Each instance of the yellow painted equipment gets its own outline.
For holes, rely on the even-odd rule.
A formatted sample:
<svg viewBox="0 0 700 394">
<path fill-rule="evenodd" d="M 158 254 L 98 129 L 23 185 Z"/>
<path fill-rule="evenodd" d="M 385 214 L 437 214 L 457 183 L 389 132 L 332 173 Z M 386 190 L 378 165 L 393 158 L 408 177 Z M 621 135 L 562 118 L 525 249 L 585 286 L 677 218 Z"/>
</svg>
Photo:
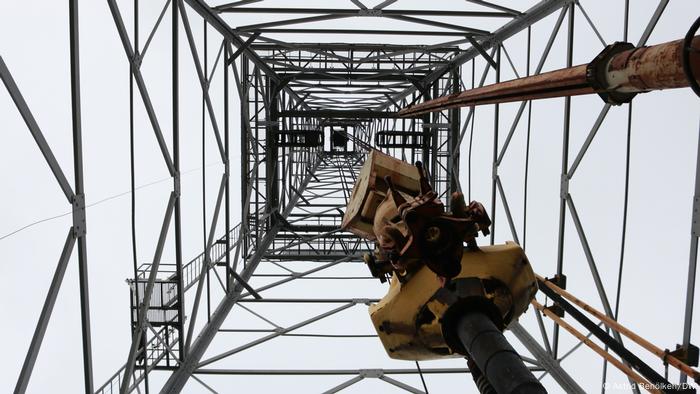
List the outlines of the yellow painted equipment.
<svg viewBox="0 0 700 394">
<path fill-rule="evenodd" d="M 486 234 L 491 223 L 482 205 L 473 201 L 467 206 L 461 193 L 453 193 L 448 213 L 429 184 L 427 173 L 418 161 L 415 166 L 373 150 L 368 156 L 354 187 L 343 221 L 343 227 L 364 238 L 376 241 L 375 253 L 365 255 L 365 261 L 373 275 L 383 281 L 391 275 L 390 291 L 379 303 L 370 306 L 370 316 L 389 357 L 406 360 L 424 360 L 468 355 L 456 333 L 458 322 L 464 315 L 476 312 L 484 315 L 501 331 L 524 312 L 537 291 L 537 282 L 532 268 L 521 247 L 512 242 L 502 245 L 478 247 L 475 238 L 479 232 Z"/>
<path fill-rule="evenodd" d="M 520 246 L 510 242 L 504 245 L 486 246 L 476 250 L 465 250 L 461 260 L 462 268 L 458 276 L 452 279 L 446 287 L 442 287 L 441 281 L 426 265 L 421 268 L 406 283 L 401 283 L 395 274 L 392 278 L 388 294 L 376 304 L 370 306 L 369 310 L 373 324 L 390 358 L 406 360 L 423 360 L 453 357 L 463 357 L 464 352 L 458 338 L 452 338 L 445 326 L 453 325 L 457 317 L 470 309 L 477 309 L 488 314 L 498 327 L 502 330 L 524 312 L 537 291 L 536 279 L 533 270 Z"/>
<path fill-rule="evenodd" d="M 342 223 L 342 227 L 365 239 L 375 240 L 376 236 L 373 230 L 376 209 L 385 198 L 389 190 L 384 178 L 388 175 L 399 192 L 411 197 L 420 194 L 420 174 L 416 167 L 373 149 L 368 155 L 355 184 Z"/>
</svg>

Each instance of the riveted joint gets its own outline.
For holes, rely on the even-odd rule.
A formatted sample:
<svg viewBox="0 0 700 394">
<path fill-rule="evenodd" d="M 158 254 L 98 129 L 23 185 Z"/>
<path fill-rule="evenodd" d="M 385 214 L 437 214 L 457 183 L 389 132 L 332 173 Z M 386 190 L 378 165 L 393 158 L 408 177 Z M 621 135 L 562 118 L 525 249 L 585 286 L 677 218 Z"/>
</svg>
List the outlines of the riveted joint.
<svg viewBox="0 0 700 394">
<path fill-rule="evenodd" d="M 362 369 L 360 370 L 359 371 L 359 375 L 364 378 L 379 378 L 383 376 L 384 375 L 384 371 L 380 369 Z"/>
<path fill-rule="evenodd" d="M 369 305 L 371 304 L 371 301 L 369 299 L 365 299 L 359 298 L 358 299 L 354 299 L 353 298 L 352 303 L 356 305 L 360 304 Z"/>
<path fill-rule="evenodd" d="M 358 15 L 361 16 L 380 17 L 382 16 L 382 10 L 368 9 L 362 9 L 358 11 Z"/>
<path fill-rule="evenodd" d="M 181 175 L 179 171 L 174 172 L 173 181 L 173 192 L 175 193 L 175 197 L 179 198 L 181 194 Z"/>
<path fill-rule="evenodd" d="M 134 53 L 134 54 L 131 60 L 132 67 L 136 70 L 140 69 L 141 65 L 142 65 L 143 57 L 138 53 Z"/>
<path fill-rule="evenodd" d="M 569 183 L 570 179 L 567 174 L 562 174 L 561 178 L 560 189 L 560 196 L 562 199 L 566 199 L 569 194 Z"/>
<path fill-rule="evenodd" d="M 86 233 L 86 226 L 85 203 L 85 198 L 84 194 L 76 194 L 73 198 L 71 203 L 72 207 L 73 227 L 73 237 L 78 238 L 84 236 Z"/>
<path fill-rule="evenodd" d="M 700 196 L 695 196 L 693 202 L 692 225 L 692 235 L 695 237 L 700 237 Z"/>
</svg>

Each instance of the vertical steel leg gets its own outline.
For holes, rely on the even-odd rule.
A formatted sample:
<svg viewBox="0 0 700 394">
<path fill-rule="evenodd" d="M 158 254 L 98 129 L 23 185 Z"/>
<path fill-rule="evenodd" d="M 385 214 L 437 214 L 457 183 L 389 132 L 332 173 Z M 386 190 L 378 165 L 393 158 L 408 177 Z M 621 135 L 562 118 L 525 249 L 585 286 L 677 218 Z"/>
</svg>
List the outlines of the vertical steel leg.
<svg viewBox="0 0 700 394">
<path fill-rule="evenodd" d="M 698 238 L 700 235 L 700 140 L 698 143 L 698 152 L 696 164 L 695 187 L 695 192 L 693 202 L 693 207 L 691 229 L 691 237 L 689 257 L 688 280 L 687 285 L 683 337 L 683 341 L 682 346 L 687 349 L 690 344 L 692 322 L 694 303 L 695 286 L 697 270 Z M 681 383 L 687 382 L 687 375 L 681 374 Z"/>
<path fill-rule="evenodd" d="M 561 173 L 561 185 L 559 213 L 558 241 L 557 256 L 557 264 L 556 271 L 557 275 L 563 275 L 563 264 L 564 244 L 566 213 L 566 203 L 568 191 L 565 190 L 569 180 L 567 172 L 568 168 L 569 142 L 571 106 L 571 97 L 565 97 L 564 106 L 564 120 L 562 150 Z M 574 30 L 574 17 L 575 7 L 573 3 L 568 6 L 568 27 L 567 50 L 567 58 L 566 63 L 568 67 L 572 67 Z M 556 359 L 558 352 L 559 326 L 555 324 L 553 334 L 552 345 L 553 355 Z"/>
<path fill-rule="evenodd" d="M 173 147 L 173 151 L 175 171 L 174 184 L 175 195 L 174 220 L 176 259 L 177 285 L 178 291 L 178 324 L 179 328 L 178 353 L 181 361 L 185 357 L 184 346 L 182 339 L 185 334 L 184 330 L 185 308 L 183 274 L 182 247 L 181 202 L 180 165 L 179 119 L 179 18 L 178 14 L 179 1 L 172 1 L 172 37 L 171 41 L 172 49 L 172 85 Z"/>
<path fill-rule="evenodd" d="M 491 216 L 492 224 L 490 238 L 490 244 L 493 245 L 495 241 L 496 223 L 496 198 L 498 166 L 497 159 L 498 161 L 498 150 L 499 128 L 499 104 L 494 104 L 494 125 L 493 148 L 492 175 L 491 202 Z M 501 59 L 501 48 L 499 43 L 497 48 L 496 57 L 496 83 L 500 83 Z"/>
<path fill-rule="evenodd" d="M 85 393 L 93 394 L 93 380 L 89 296 L 86 235 L 84 186 L 83 173 L 82 138 L 80 87 L 79 40 L 79 19 L 78 0 L 69 0 L 71 87 L 71 99 L 74 169 L 75 181 L 75 195 L 73 199 L 73 222 L 74 236 L 77 237 L 81 311 L 83 358 Z"/>
</svg>

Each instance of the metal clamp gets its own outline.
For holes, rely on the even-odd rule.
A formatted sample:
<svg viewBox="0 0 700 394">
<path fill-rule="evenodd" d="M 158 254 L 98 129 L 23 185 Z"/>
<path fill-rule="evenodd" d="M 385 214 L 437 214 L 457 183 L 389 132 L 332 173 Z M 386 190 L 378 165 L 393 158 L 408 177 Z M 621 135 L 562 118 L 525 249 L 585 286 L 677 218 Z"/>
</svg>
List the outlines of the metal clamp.
<svg viewBox="0 0 700 394">
<path fill-rule="evenodd" d="M 700 353 L 698 347 L 692 344 L 688 344 L 687 348 L 681 345 L 676 345 L 676 349 L 674 351 L 670 351 L 666 349 L 664 357 L 664 363 L 666 363 L 666 359 L 668 355 L 670 355 L 681 361 L 689 366 L 697 367 Z"/>
<path fill-rule="evenodd" d="M 607 103 L 613 105 L 619 105 L 630 102 L 637 93 L 629 93 L 613 92 L 607 91 L 609 87 L 606 81 L 606 71 L 607 65 L 612 57 L 621 52 L 635 48 L 633 44 L 626 42 L 616 42 L 607 46 L 587 65 L 586 72 L 586 77 L 587 81 L 594 89 L 601 98 Z"/>
<path fill-rule="evenodd" d="M 692 42 L 696 33 L 700 27 L 700 18 L 699 16 L 693 24 L 692 24 L 683 41 L 682 60 L 683 71 L 687 78 L 689 85 L 696 95 L 700 96 L 700 87 L 693 73 L 690 63 L 690 53 L 697 50 L 692 47 Z"/>
</svg>

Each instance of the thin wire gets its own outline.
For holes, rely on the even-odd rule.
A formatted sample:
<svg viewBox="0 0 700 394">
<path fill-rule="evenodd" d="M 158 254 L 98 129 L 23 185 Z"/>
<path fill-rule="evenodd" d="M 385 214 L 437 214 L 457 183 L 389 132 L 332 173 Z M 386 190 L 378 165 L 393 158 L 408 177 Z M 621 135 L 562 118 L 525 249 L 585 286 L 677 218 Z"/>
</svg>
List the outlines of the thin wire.
<svg viewBox="0 0 700 394">
<path fill-rule="evenodd" d="M 315 337 L 322 338 L 345 338 L 349 339 L 358 338 L 375 338 L 379 336 L 375 334 L 283 334 L 284 336 L 291 337 L 312 337 L 317 338 Z"/>
<path fill-rule="evenodd" d="M 472 148 L 474 131 L 474 127 L 476 112 L 475 114 L 476 108 L 471 106 L 472 115 L 469 141 L 468 156 L 468 201 L 471 201 L 472 169 Z M 475 83 L 475 59 L 472 59 L 472 89 L 474 89 Z"/>
<path fill-rule="evenodd" d="M 624 259 L 626 240 L 627 219 L 629 194 L 630 153 L 631 129 L 632 107 L 631 101 L 628 105 L 628 125 L 627 130 L 626 153 L 625 187 L 624 197 L 622 230 L 621 241 L 620 258 L 618 272 L 616 297 L 615 304 L 614 319 L 618 321 L 619 315 L 619 310 L 621 294 Z M 603 374 L 604 383 L 606 382 L 607 372 L 607 360 L 605 360 Z"/>
<path fill-rule="evenodd" d="M 418 371 L 426 394 L 430 394 L 429 393 L 422 371 L 418 362 L 419 361 L 415 361 L 416 366 Z"/>
<path fill-rule="evenodd" d="M 527 127 L 525 160 L 524 179 L 523 204 L 523 228 L 522 232 L 523 246 L 522 244 L 523 250 L 526 250 L 527 220 L 527 206 L 528 186 L 529 164 L 530 145 L 531 135 L 531 125 L 532 101 L 528 101 L 528 106 Z M 531 42 L 531 27 L 528 25 L 527 36 L 527 68 L 526 73 L 528 77 L 530 74 L 530 64 Z"/>
<path fill-rule="evenodd" d="M 620 256 L 618 272 L 617 285 L 614 318 L 617 321 L 619 314 L 619 309 L 621 294 L 622 278 L 625 248 L 628 210 L 629 190 L 630 160 L 631 131 L 632 111 L 632 101 L 628 105 L 627 134 L 626 141 L 625 176 L 624 202 L 623 205 L 623 218 L 621 240 Z M 629 0 L 625 0 L 623 32 L 623 41 L 627 41 L 628 33 L 629 11 Z M 607 359 L 604 360 L 602 379 L 603 381 L 602 388 L 602 393 L 605 393 L 605 389 L 607 380 Z M 607 352 L 608 346 L 605 347 Z M 606 327 L 606 332 L 608 331 Z"/>
<path fill-rule="evenodd" d="M 617 320 L 619 316 L 619 309 L 622 281 L 622 277 L 624 258 L 626 236 L 629 193 L 630 158 L 631 132 L 632 104 L 631 101 L 628 105 L 628 126 L 627 130 L 626 153 L 625 187 L 623 214 L 623 221 L 619 268 L 616 299 L 615 310 L 615 319 Z"/>
<path fill-rule="evenodd" d="M 34 226 L 48 221 L 67 216 L 72 214 L 72 210 L 65 213 L 35 221 L 2 236 L 0 240 L 1 241 L 9 237 Z M 132 193 L 130 189 L 129 191 L 124 192 L 107 197 L 90 204 L 86 204 L 86 209 L 103 203 Z M 137 190 L 173 179 L 171 177 L 167 177 L 155 181 L 138 186 L 133 190 Z M 181 173 L 182 175 L 204 169 L 201 167 L 193 169 Z M 206 166 L 207 168 L 221 163 L 212 163 Z"/>
<path fill-rule="evenodd" d="M 0 236 L 0 241 L 33 226 L 44 222 L 62 217 L 70 214 L 73 212 L 70 212 L 47 218 L 31 223 L 11 232 L 1 237 Z"/>
</svg>

